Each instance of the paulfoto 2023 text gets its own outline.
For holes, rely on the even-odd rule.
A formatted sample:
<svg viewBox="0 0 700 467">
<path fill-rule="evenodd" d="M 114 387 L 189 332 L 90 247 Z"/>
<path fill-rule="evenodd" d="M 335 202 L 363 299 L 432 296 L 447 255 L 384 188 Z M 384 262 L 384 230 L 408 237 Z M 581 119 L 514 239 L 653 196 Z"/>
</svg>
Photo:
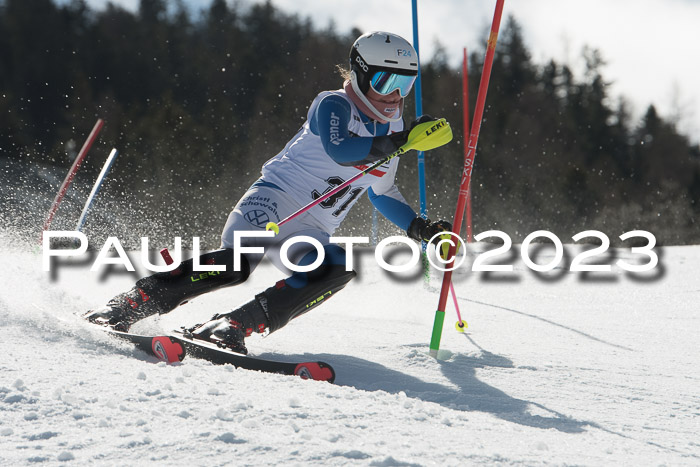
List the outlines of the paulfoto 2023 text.
<svg viewBox="0 0 700 467">
<path fill-rule="evenodd" d="M 556 235 L 546 230 L 540 230 L 527 235 L 520 247 L 520 256 L 527 267 L 538 272 L 550 271 L 559 267 L 564 257 L 564 245 Z M 420 262 L 422 248 L 412 240 L 404 236 L 391 236 L 380 241 L 375 248 L 374 255 L 378 265 L 386 271 L 399 273 L 414 270 Z M 283 242 L 279 253 L 283 264 L 292 271 L 303 272 L 313 270 L 321 264 L 326 256 L 323 246 L 318 240 L 307 236 L 294 236 Z M 44 231 L 43 236 L 43 271 L 51 271 L 51 257 L 77 257 L 87 253 L 88 239 L 83 233 L 76 231 Z M 658 256 L 654 250 L 656 243 L 656 237 L 648 231 L 634 230 L 618 236 L 623 242 L 640 238 L 646 241 L 645 246 L 633 246 L 630 250 L 641 262 L 629 262 L 621 258 L 615 262 L 616 266 L 625 271 L 639 273 L 654 269 L 658 263 Z M 572 236 L 574 242 L 592 238 L 598 239 L 599 245 L 578 254 L 573 258 L 568 268 L 572 272 L 609 272 L 613 267 L 609 264 L 591 264 L 591 258 L 604 256 L 610 247 L 610 239 L 606 234 L 595 230 L 587 230 Z M 470 271 L 479 272 L 510 272 L 514 270 L 512 264 L 492 264 L 488 262 L 499 256 L 509 254 L 513 244 L 509 235 L 496 229 L 477 234 L 473 239 L 478 242 L 491 238 L 502 240 L 502 245 L 476 255 Z M 427 255 L 430 264 L 439 271 L 455 270 L 462 265 L 468 255 L 454 254 L 469 245 L 454 232 L 443 232 L 430 239 L 428 246 L 434 245 L 436 251 L 451 249 L 452 257 L 443 258 L 439 255 Z M 117 237 L 107 237 L 90 269 L 97 272 L 100 267 L 108 265 L 122 265 L 128 272 L 136 270 Z M 173 263 L 165 265 L 154 265 L 149 258 L 149 237 L 141 237 L 141 265 L 151 272 L 167 272 L 176 269 L 181 261 L 181 237 L 174 237 Z M 241 239 L 252 237 L 274 237 L 274 232 L 256 231 L 238 231 L 234 233 L 233 262 L 234 271 L 240 270 L 242 253 L 259 254 L 265 252 L 263 247 L 241 246 Z M 303 266 L 292 263 L 287 256 L 290 247 L 299 242 L 308 243 L 317 250 L 317 259 L 311 264 Z M 384 249 L 391 244 L 402 244 L 408 246 L 412 253 L 410 261 L 400 265 L 389 264 L 385 259 Z M 545 264 L 535 263 L 530 256 L 530 245 L 537 239 L 544 240 L 555 248 L 554 257 Z M 369 237 L 330 237 L 330 242 L 344 246 L 346 250 L 346 270 L 353 269 L 353 245 L 368 245 Z M 192 237 L 193 270 L 204 272 L 224 271 L 225 265 L 199 265 L 200 247 L 199 237 Z M 73 238 L 77 247 L 72 249 L 51 248 L 52 238 Z"/>
</svg>

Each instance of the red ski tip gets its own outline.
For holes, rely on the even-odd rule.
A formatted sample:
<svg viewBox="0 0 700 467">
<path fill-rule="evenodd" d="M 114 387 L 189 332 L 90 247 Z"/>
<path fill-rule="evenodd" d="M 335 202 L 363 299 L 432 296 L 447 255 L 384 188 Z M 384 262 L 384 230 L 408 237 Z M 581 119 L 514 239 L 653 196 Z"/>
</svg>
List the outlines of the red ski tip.
<svg viewBox="0 0 700 467">
<path fill-rule="evenodd" d="M 174 342 L 169 338 L 165 336 L 158 336 L 153 338 L 152 343 L 152 348 L 153 352 L 159 359 L 168 363 L 174 363 L 182 361 L 185 356 L 185 352 L 181 344 L 177 342 Z"/>
<path fill-rule="evenodd" d="M 298 364 L 295 369 L 294 374 L 301 377 L 303 379 L 310 379 L 320 381 L 326 381 L 331 383 L 335 380 L 335 375 L 331 367 L 321 362 L 307 362 Z"/>
</svg>

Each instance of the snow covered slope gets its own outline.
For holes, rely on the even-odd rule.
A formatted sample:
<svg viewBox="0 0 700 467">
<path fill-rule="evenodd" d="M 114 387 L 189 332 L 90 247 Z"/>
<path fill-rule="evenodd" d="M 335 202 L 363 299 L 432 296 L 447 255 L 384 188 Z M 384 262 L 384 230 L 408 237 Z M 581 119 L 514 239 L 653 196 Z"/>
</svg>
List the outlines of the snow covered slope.
<svg viewBox="0 0 700 467">
<path fill-rule="evenodd" d="M 436 273 L 427 288 L 419 274 L 399 279 L 381 270 L 368 253 L 355 258 L 360 275 L 336 298 L 267 338 L 253 337 L 247 343 L 252 353 L 270 358 L 326 360 L 337 369 L 336 385 L 240 370 L 191 359 L 168 367 L 82 323 L 74 314 L 101 303 L 131 285 L 138 276 L 120 272 L 92 273 L 89 260 L 55 267 L 53 273 L 42 272 L 39 251 L 21 247 L 5 235 L 0 250 L 0 465 L 371 465 L 375 466 L 512 464 L 603 465 L 700 465 L 700 310 L 700 247 L 670 247 L 662 250 L 660 265 L 641 279 L 616 270 L 607 275 L 572 273 L 564 269 L 537 275 L 518 261 L 514 273 L 495 275 L 468 273 L 465 267 L 454 277 L 459 303 L 470 330 L 464 335 L 454 331 L 455 312 L 450 301 L 439 361 L 426 354 L 441 278 Z M 263 265 L 245 285 L 218 292 L 137 326 L 142 331 L 166 330 L 198 322 L 245 301 L 280 276 L 271 266 Z M 628 250 L 617 250 L 618 256 L 631 256 Z"/>
</svg>

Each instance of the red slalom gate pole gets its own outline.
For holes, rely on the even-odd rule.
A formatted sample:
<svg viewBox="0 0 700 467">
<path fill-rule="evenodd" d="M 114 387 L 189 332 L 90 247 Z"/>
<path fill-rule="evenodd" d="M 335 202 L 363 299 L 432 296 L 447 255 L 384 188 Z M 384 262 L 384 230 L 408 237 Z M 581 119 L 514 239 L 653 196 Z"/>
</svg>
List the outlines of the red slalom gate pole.
<svg viewBox="0 0 700 467">
<path fill-rule="evenodd" d="M 43 231 L 48 230 L 59 205 L 73 180 L 79 168 L 96 138 L 104 123 L 99 117 L 97 121 L 85 142 L 57 193 L 43 226 L 42 231 L 42 238 L 43 236 Z"/>
<path fill-rule="evenodd" d="M 468 72 L 468 61 L 467 50 L 465 46 L 463 49 L 463 64 L 462 68 L 463 80 L 463 109 L 464 135 L 464 146 L 465 156 L 468 152 L 468 135 L 470 135 L 469 112 Z M 470 183 L 467 191 L 466 212 L 466 238 L 468 243 L 472 243 L 472 218 L 471 187 Z"/>
<path fill-rule="evenodd" d="M 504 2 L 504 0 L 497 0 L 495 11 L 487 46 L 485 59 L 477 99 L 474 117 L 464 162 L 463 171 L 458 200 L 453 225 L 454 233 L 459 236 L 469 188 L 475 155 L 484 109 L 490 75 L 493 62 Z M 455 255 L 457 245 L 456 241 L 449 249 L 448 258 L 453 258 L 444 274 L 438 306 L 436 312 L 430 346 L 430 355 L 437 358 L 444 320 L 447 297 L 449 292 Z"/>
</svg>

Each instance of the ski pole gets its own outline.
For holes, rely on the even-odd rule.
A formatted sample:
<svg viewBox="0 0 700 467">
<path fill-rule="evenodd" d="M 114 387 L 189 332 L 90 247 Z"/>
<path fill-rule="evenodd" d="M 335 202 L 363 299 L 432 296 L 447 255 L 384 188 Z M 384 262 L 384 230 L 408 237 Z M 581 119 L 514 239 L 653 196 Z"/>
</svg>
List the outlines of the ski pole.
<svg viewBox="0 0 700 467">
<path fill-rule="evenodd" d="M 458 303 L 457 297 L 452 280 L 450 280 L 449 286 L 449 290 L 452 296 L 454 305 L 458 319 L 457 323 L 455 325 L 456 330 L 461 333 L 464 333 L 468 325 L 466 321 L 462 319 L 460 309 Z M 443 260 L 447 260 L 449 252 L 449 248 L 447 243 L 441 246 L 441 252 L 440 254 Z M 444 235 L 439 238 L 445 240 L 449 240 L 451 236 L 449 235 Z"/>
<path fill-rule="evenodd" d="M 453 299 L 453 301 L 458 319 L 457 323 L 455 325 L 456 331 L 463 333 L 468 326 L 466 321 L 462 320 L 457 298 L 452 281 L 450 281 L 450 289 Z"/>
<path fill-rule="evenodd" d="M 436 121 L 425 122 L 417 125 L 410 131 L 407 142 L 396 151 L 365 169 L 359 172 L 354 176 L 345 182 L 314 200 L 290 215 L 278 223 L 270 222 L 265 226 L 267 231 L 273 230 L 275 234 L 279 234 L 279 227 L 307 211 L 347 187 L 366 174 L 371 172 L 392 159 L 403 154 L 412 149 L 423 151 L 434 149 L 448 143 L 452 140 L 452 131 L 448 122 L 443 118 Z"/>
<path fill-rule="evenodd" d="M 486 51 L 481 80 L 477 96 L 476 106 L 467 151 L 465 155 L 463 170 L 455 216 L 453 224 L 454 233 L 459 237 L 468 192 L 475 155 L 485 104 L 486 97 L 502 13 L 504 0 L 497 0 L 496 6 Z M 439 302 L 435 315 L 434 324 L 430 344 L 430 355 L 437 358 L 444 320 L 446 303 L 451 281 L 452 273 L 450 269 L 455 263 L 453 259 L 444 274 Z M 456 246 L 454 243 L 449 249 L 449 257 L 454 259 Z"/>
<path fill-rule="evenodd" d="M 468 60 L 466 46 L 463 49 L 463 57 L 462 72 L 463 78 L 462 82 L 463 112 L 463 120 L 465 140 L 464 139 L 465 153 L 468 154 L 468 138 L 465 136 L 470 134 L 469 113 L 468 78 Z M 462 318 L 456 295 L 452 279 L 450 282 L 450 289 L 458 320 L 455 326 L 456 330 L 463 333 L 467 327 L 467 323 Z M 467 224 L 466 226 L 468 243 L 472 242 L 471 221 L 471 185 L 467 192 L 466 213 Z"/>
</svg>

